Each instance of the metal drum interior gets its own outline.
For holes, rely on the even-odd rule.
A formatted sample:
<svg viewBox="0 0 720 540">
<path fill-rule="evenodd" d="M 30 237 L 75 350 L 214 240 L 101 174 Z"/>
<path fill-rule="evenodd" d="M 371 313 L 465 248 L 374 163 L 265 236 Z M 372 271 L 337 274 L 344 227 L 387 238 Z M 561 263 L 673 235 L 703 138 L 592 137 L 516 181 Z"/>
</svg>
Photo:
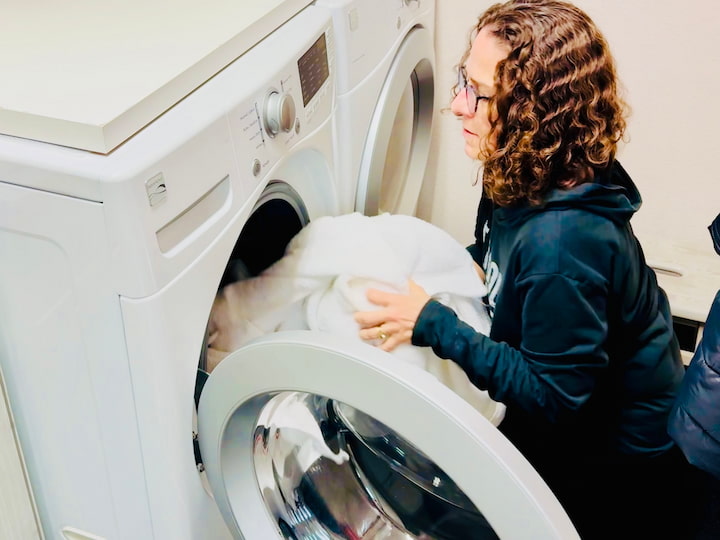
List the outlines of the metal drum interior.
<svg viewBox="0 0 720 540">
<path fill-rule="evenodd" d="M 494 539 L 498 537 L 481 513 L 448 476 L 420 451 L 388 427 L 360 411 L 340 402 L 320 396 L 296 392 L 283 392 L 273 397 L 260 412 L 254 438 L 254 462 L 258 485 L 266 506 L 282 535 L 288 539 L 316 538 L 341 539 L 376 538 L 399 539 Z M 333 458 L 329 451 L 346 456 L 341 462 Z M 290 418 L 297 420 L 297 425 L 287 425 Z"/>
</svg>

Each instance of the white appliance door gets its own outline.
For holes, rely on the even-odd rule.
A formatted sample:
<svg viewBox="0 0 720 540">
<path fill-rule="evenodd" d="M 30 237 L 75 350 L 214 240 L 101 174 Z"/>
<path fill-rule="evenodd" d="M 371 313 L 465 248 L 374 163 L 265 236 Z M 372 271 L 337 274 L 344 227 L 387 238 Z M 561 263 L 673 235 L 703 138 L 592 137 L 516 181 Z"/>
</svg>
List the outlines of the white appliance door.
<svg viewBox="0 0 720 540">
<path fill-rule="evenodd" d="M 214 497 L 227 523 L 237 538 L 255 540 L 278 538 L 370 538 L 397 539 L 430 538 L 579 539 L 564 510 L 533 468 L 487 419 L 428 373 L 367 344 L 311 331 L 273 333 L 249 344 L 227 357 L 211 374 L 201 396 L 198 417 L 199 440 L 203 460 Z"/>
<path fill-rule="evenodd" d="M 430 32 L 423 28 L 413 28 L 401 45 L 392 63 L 379 97 L 363 152 L 356 198 L 356 210 L 367 215 L 374 215 L 385 212 L 410 215 L 414 214 L 425 174 L 429 151 L 434 102 L 434 87 L 433 44 Z"/>
</svg>

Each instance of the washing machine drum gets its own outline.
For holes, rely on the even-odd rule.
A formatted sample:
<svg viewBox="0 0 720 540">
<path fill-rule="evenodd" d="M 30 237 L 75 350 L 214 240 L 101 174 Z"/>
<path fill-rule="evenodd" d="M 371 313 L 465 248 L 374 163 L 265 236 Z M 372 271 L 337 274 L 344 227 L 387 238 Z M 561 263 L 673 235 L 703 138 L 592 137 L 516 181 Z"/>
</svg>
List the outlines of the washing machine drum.
<svg viewBox="0 0 720 540">
<path fill-rule="evenodd" d="M 212 371 L 203 389 L 198 412 L 199 442 L 208 480 L 223 518 L 238 539 L 349 539 L 372 538 L 401 539 L 570 539 L 578 537 L 560 504 L 530 465 L 486 418 L 428 373 L 369 345 L 317 332 L 297 331 L 266 335 L 230 355 Z"/>
<path fill-rule="evenodd" d="M 423 453 L 384 424 L 341 402 L 306 395 L 308 404 L 315 402 L 320 413 L 319 424 L 326 439 L 332 442 L 335 450 L 348 456 L 347 461 L 339 464 L 325 457 L 318 459 L 302 477 L 295 502 L 303 507 L 302 514 L 308 517 L 302 528 L 309 526 L 318 530 L 308 537 L 319 538 L 328 530 L 344 538 L 380 537 L 384 538 L 493 539 L 498 538 L 484 517 L 451 479 Z"/>
</svg>

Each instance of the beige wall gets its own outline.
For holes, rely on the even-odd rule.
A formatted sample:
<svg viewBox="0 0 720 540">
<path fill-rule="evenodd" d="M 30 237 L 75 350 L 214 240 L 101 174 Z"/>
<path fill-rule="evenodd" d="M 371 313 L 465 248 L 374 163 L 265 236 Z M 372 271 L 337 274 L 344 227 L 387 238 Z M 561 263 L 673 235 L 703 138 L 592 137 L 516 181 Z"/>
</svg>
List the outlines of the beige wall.
<svg viewBox="0 0 720 540">
<path fill-rule="evenodd" d="M 629 122 L 629 140 L 618 155 L 638 185 L 644 200 L 643 207 L 632 221 L 640 240 L 658 238 L 693 246 L 709 254 L 712 250 L 706 227 L 720 210 L 720 176 L 718 160 L 720 143 L 720 7 L 715 0 L 690 0 L 681 3 L 675 0 L 577 0 L 575 4 L 587 11 L 605 34 L 617 60 L 619 72 L 632 112 Z M 476 207 L 481 188 L 471 186 L 476 168 L 464 154 L 459 124 L 449 113 L 442 113 L 436 118 L 430 175 L 435 177 L 435 186 L 423 194 L 420 214 L 448 231 L 463 243 L 471 242 Z M 437 8 L 436 53 L 439 95 L 438 106 L 445 106 L 455 77 L 454 66 L 465 48 L 468 32 L 476 17 L 491 1 L 439 0 Z"/>
</svg>

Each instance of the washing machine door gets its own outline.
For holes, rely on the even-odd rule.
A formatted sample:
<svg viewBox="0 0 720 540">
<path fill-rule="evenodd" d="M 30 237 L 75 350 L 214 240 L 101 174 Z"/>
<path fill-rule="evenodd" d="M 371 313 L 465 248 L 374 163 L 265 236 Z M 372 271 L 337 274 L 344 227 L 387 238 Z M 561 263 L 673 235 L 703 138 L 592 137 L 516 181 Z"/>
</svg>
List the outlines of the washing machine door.
<svg viewBox="0 0 720 540">
<path fill-rule="evenodd" d="M 434 88 L 433 44 L 430 32 L 424 28 L 418 27 L 410 31 L 401 45 L 392 63 L 380 94 L 363 151 L 356 197 L 356 210 L 368 216 L 386 212 L 411 215 L 415 212 L 428 160 L 433 112 Z"/>
<path fill-rule="evenodd" d="M 562 507 L 532 467 L 487 419 L 429 374 L 369 345 L 318 332 L 296 331 L 271 334 L 249 344 L 226 358 L 211 374 L 202 393 L 198 415 L 199 442 L 205 467 L 216 502 L 236 538 L 267 540 L 272 538 L 353 539 L 469 538 L 566 539 L 579 538 Z"/>
</svg>

